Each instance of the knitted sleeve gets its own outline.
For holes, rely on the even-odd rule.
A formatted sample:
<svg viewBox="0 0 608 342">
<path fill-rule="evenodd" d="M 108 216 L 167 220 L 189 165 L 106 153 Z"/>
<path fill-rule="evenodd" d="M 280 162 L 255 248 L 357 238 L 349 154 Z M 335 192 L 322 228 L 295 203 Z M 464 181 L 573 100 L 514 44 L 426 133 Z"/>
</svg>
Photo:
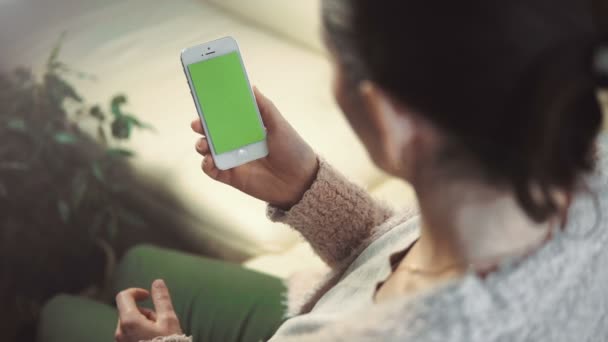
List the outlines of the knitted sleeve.
<svg viewBox="0 0 608 342">
<path fill-rule="evenodd" d="M 268 206 L 267 215 L 272 221 L 286 223 L 302 234 L 319 256 L 330 266 L 334 267 L 350 256 L 365 241 L 372 235 L 373 228 L 381 224 L 393 215 L 392 211 L 387 207 L 377 202 L 363 189 L 347 180 L 327 163 L 320 159 L 320 165 L 317 177 L 310 188 L 304 195 L 300 202 L 288 211 L 284 211 L 272 206 Z"/>
<path fill-rule="evenodd" d="M 192 338 L 191 336 L 181 335 L 172 335 L 170 336 L 165 336 L 157 337 L 151 340 L 147 341 L 139 341 L 142 342 L 192 342 Z"/>
</svg>

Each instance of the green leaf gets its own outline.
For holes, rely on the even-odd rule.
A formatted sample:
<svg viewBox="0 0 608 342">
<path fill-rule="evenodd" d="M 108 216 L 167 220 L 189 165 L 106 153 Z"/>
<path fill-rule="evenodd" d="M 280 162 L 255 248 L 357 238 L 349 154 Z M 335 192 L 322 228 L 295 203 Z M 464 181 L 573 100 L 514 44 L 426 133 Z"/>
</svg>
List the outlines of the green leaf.
<svg viewBox="0 0 608 342">
<path fill-rule="evenodd" d="M 104 182 L 105 177 L 99 162 L 94 162 L 91 166 L 93 176 L 99 181 L 102 182 Z"/>
<path fill-rule="evenodd" d="M 12 119 L 7 123 L 7 127 L 12 130 L 22 132 L 26 131 L 26 124 L 24 120 L 22 119 Z"/>
<path fill-rule="evenodd" d="M 137 118 L 130 114 L 124 114 L 124 118 L 130 123 L 137 127 L 142 127 L 143 125 Z"/>
<path fill-rule="evenodd" d="M 111 111 L 113 115 L 117 118 L 119 118 L 124 115 L 123 114 L 120 107 L 127 103 L 127 99 L 125 95 L 120 94 L 113 97 L 111 101 Z"/>
<path fill-rule="evenodd" d="M 44 78 L 44 83 L 51 98 L 60 104 L 67 98 L 69 98 L 81 104 L 83 101 L 82 97 L 78 94 L 73 86 L 68 83 L 63 79 L 57 75 L 52 73 L 47 73 Z"/>
<path fill-rule="evenodd" d="M 117 213 L 119 219 L 128 225 L 132 227 L 138 228 L 142 228 L 146 226 L 146 222 L 138 215 L 126 209 L 122 208 L 118 208 Z"/>
<path fill-rule="evenodd" d="M 47 61 L 47 66 L 50 70 L 51 69 L 53 64 L 57 61 L 62 45 L 66 35 L 66 31 L 62 32 L 54 46 L 49 57 Z"/>
<path fill-rule="evenodd" d="M 113 157 L 124 157 L 126 158 L 134 156 L 134 152 L 130 150 L 121 148 L 111 148 L 106 150 L 107 154 Z"/>
<path fill-rule="evenodd" d="M 78 140 L 77 137 L 69 133 L 63 132 L 59 132 L 54 135 L 54 140 L 59 143 L 62 144 L 73 144 Z"/>
<path fill-rule="evenodd" d="M 77 176 L 73 178 L 72 185 L 72 193 L 71 200 L 73 209 L 76 210 L 79 208 L 82 201 L 87 191 L 88 187 L 87 179 L 85 173 L 79 172 Z"/>
<path fill-rule="evenodd" d="M 63 222 L 66 223 L 69 221 L 70 215 L 70 209 L 68 205 L 65 201 L 61 200 L 57 203 L 58 207 L 58 211 Z"/>
<path fill-rule="evenodd" d="M 134 116 L 130 114 L 125 114 L 124 116 L 129 122 L 131 124 L 136 127 L 143 129 L 155 130 L 153 126 L 149 124 L 141 122 L 141 121 Z"/>
<path fill-rule="evenodd" d="M 89 114 L 100 121 L 104 121 L 105 120 L 105 116 L 101 109 L 99 105 L 95 105 L 89 110 Z"/>
<path fill-rule="evenodd" d="M 132 129 L 132 125 L 126 117 L 122 116 L 115 118 L 111 124 L 112 136 L 117 139 L 122 140 L 127 139 L 130 137 Z"/>
<path fill-rule="evenodd" d="M 54 60 L 49 66 L 49 70 L 50 69 L 53 71 L 58 71 L 69 72 L 70 70 L 70 69 L 67 65 L 62 62 Z"/>
</svg>

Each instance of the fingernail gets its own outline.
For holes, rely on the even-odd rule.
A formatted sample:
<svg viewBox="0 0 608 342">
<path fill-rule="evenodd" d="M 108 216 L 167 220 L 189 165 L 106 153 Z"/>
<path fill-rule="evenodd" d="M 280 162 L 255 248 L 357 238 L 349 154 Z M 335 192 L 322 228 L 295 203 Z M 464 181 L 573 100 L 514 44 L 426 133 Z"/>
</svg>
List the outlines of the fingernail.
<svg viewBox="0 0 608 342">
<path fill-rule="evenodd" d="M 157 288 L 161 288 L 166 286 L 165 285 L 164 280 L 160 279 L 158 279 L 154 281 L 153 286 Z"/>
</svg>

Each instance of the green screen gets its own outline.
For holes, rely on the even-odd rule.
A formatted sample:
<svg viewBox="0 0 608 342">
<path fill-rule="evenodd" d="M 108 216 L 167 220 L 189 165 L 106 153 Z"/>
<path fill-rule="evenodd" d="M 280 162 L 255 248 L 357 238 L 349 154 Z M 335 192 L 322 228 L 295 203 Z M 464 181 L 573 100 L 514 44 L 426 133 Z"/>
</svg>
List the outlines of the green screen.
<svg viewBox="0 0 608 342">
<path fill-rule="evenodd" d="M 248 83 L 237 51 L 229 54 L 193 64 L 188 66 L 195 93 L 202 111 L 212 145 L 216 154 L 226 153 L 250 144 L 262 141 L 265 137 L 265 133 L 258 116 L 258 112 L 253 101 Z"/>
</svg>

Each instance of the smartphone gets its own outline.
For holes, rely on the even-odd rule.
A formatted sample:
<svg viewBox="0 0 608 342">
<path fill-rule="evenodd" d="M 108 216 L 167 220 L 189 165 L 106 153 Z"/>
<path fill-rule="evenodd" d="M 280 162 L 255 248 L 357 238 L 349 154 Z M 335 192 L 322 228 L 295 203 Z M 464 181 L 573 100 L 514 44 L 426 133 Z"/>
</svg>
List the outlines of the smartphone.
<svg viewBox="0 0 608 342">
<path fill-rule="evenodd" d="M 226 37 L 185 49 L 181 53 L 181 60 L 191 93 L 204 129 L 216 167 L 221 170 L 227 170 L 269 155 L 266 140 L 266 132 L 242 59 L 237 43 L 233 37 Z"/>
</svg>

